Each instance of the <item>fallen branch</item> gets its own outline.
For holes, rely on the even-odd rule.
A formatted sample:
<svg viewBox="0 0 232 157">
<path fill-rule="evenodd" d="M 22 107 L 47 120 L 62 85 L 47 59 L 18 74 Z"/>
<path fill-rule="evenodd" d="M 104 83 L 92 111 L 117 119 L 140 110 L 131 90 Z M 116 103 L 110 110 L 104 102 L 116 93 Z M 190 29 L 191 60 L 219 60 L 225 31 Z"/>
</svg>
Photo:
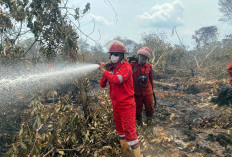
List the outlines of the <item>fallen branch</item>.
<svg viewBox="0 0 232 157">
<path fill-rule="evenodd" d="M 51 150 L 46 153 L 43 157 L 46 157 L 47 156 L 54 151 L 54 148 L 51 149 Z"/>
<path fill-rule="evenodd" d="M 178 86 L 175 84 L 165 83 L 157 81 L 153 81 L 154 85 L 157 86 L 155 85 L 160 86 L 169 86 L 171 88 Z"/>
</svg>

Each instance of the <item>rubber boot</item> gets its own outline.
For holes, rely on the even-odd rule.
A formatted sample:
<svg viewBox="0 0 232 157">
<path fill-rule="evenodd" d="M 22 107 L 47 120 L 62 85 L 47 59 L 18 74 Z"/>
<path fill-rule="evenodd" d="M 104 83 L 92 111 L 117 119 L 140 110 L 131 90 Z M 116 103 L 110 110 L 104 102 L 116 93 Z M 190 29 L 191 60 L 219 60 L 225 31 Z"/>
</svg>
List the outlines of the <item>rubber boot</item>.
<svg viewBox="0 0 232 157">
<path fill-rule="evenodd" d="M 132 149 L 133 155 L 133 157 L 143 157 L 143 155 L 142 155 L 140 150 L 140 146 L 136 147 L 138 148 Z"/>
<path fill-rule="evenodd" d="M 147 126 L 151 126 L 152 122 L 152 117 L 147 117 Z"/>
<path fill-rule="evenodd" d="M 132 152 L 130 147 L 128 145 L 125 140 L 120 140 L 121 147 L 122 149 L 123 157 L 131 157 L 132 156 Z"/>
<path fill-rule="evenodd" d="M 136 119 L 137 124 L 142 127 L 143 126 L 142 117 L 143 116 L 137 116 Z"/>
</svg>

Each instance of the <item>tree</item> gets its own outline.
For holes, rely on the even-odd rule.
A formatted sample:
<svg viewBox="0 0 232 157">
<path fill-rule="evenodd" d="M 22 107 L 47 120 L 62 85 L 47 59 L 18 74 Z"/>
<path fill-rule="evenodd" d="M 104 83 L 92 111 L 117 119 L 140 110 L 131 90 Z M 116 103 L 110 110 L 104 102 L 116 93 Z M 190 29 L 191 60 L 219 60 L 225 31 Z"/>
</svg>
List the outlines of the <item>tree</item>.
<svg viewBox="0 0 232 157">
<path fill-rule="evenodd" d="M 203 27 L 195 31 L 195 34 L 191 37 L 195 40 L 196 44 L 196 50 L 189 54 L 192 54 L 192 59 L 193 57 L 195 61 L 195 65 L 191 67 L 192 71 L 195 70 L 201 70 L 204 63 L 212 53 L 214 53 L 217 48 L 219 45 L 217 41 L 218 34 L 218 28 L 215 26 L 206 26 L 208 27 Z"/>
<path fill-rule="evenodd" d="M 90 5 L 88 2 L 83 12 L 78 8 L 71 8 L 67 7 L 67 0 L 63 1 L 59 0 L 51 0 L 47 1 L 35 0 L 31 1 L 27 0 L 20 1 L 10 0 L 0 0 L 0 14 L 1 50 L 2 52 L 6 46 L 5 53 L 11 53 L 13 49 L 16 49 L 16 41 L 20 40 L 24 36 L 32 33 L 34 40 L 31 46 L 25 51 L 16 56 L 19 58 L 24 57 L 30 50 L 36 42 L 40 42 L 40 51 L 46 56 L 49 61 L 52 61 L 58 52 L 62 52 L 68 61 L 75 62 L 77 59 L 77 52 L 78 48 L 77 43 L 79 37 L 75 29 L 80 30 L 73 21 L 78 21 L 80 16 L 86 13 L 90 9 Z"/>
<path fill-rule="evenodd" d="M 91 57 L 90 62 L 93 63 L 99 63 L 101 61 L 105 62 L 109 60 L 109 54 L 107 53 L 105 53 L 105 51 L 100 43 L 97 43 L 93 46 L 91 46 Z"/>
<path fill-rule="evenodd" d="M 126 48 L 128 53 L 134 53 L 138 50 L 140 45 L 138 44 L 134 41 L 130 39 L 124 38 L 120 38 L 122 37 L 118 36 L 114 38 L 114 40 L 118 40 L 122 42 L 124 45 L 125 43 Z"/>
<path fill-rule="evenodd" d="M 81 38 L 80 38 L 78 42 L 79 51 L 83 53 L 89 52 L 90 50 L 90 46 L 87 42 L 87 41 Z"/>
<path fill-rule="evenodd" d="M 219 19 L 222 21 L 228 22 L 232 22 L 232 0 L 219 0 L 219 1 L 218 3 L 220 8 L 219 9 L 222 14 L 222 17 Z"/>
<path fill-rule="evenodd" d="M 203 27 L 195 31 L 195 34 L 191 37 L 195 40 L 197 49 L 203 48 L 204 47 L 208 45 L 209 45 L 209 43 L 217 40 L 218 34 L 218 28 L 215 26 L 205 26 L 207 27 Z"/>
<path fill-rule="evenodd" d="M 104 51 L 102 45 L 99 43 L 97 43 L 93 46 L 91 46 L 91 52 L 94 53 L 103 53 Z"/>
<path fill-rule="evenodd" d="M 151 52 L 151 57 L 150 61 L 152 65 L 153 63 L 153 68 L 154 68 L 162 62 L 160 62 L 163 58 L 164 57 L 168 55 L 168 54 L 172 54 L 174 51 L 170 44 L 165 42 L 166 36 L 164 33 L 154 33 L 156 32 L 148 34 L 143 34 L 142 38 L 143 42 L 142 46 L 147 46 L 151 49 L 152 53 Z"/>
<path fill-rule="evenodd" d="M 222 44 L 223 48 L 232 48 L 232 35 L 227 36 L 226 38 L 222 39 Z"/>
<path fill-rule="evenodd" d="M 37 42 L 33 44 L 33 43 L 35 39 L 32 37 L 25 40 L 23 40 L 18 44 L 26 50 L 29 50 L 27 54 L 25 54 L 25 58 L 28 59 L 37 58 L 41 57 L 41 53 L 39 51 L 40 47 L 40 43 L 38 42 Z"/>
</svg>

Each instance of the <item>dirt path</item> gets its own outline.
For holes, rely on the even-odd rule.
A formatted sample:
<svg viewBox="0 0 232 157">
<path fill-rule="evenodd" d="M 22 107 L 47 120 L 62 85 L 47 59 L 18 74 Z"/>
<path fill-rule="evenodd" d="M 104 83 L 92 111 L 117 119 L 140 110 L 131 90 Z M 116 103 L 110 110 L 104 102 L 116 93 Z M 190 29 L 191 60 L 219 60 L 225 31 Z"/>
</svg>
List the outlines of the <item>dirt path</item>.
<svg viewBox="0 0 232 157">
<path fill-rule="evenodd" d="M 176 90 L 171 90 L 165 91 L 159 87 L 156 93 L 158 100 L 157 110 L 153 119 L 153 126 L 149 128 L 145 127 L 139 130 L 141 135 L 144 136 L 145 140 L 143 140 L 143 150 L 145 156 L 170 157 L 182 156 L 185 157 L 221 156 L 232 157 L 232 137 L 231 133 L 232 129 L 232 112 L 231 108 L 226 108 L 220 107 L 220 108 L 209 102 L 209 95 L 206 93 L 201 93 L 194 95 L 188 94 L 184 94 L 180 91 Z"/>
</svg>

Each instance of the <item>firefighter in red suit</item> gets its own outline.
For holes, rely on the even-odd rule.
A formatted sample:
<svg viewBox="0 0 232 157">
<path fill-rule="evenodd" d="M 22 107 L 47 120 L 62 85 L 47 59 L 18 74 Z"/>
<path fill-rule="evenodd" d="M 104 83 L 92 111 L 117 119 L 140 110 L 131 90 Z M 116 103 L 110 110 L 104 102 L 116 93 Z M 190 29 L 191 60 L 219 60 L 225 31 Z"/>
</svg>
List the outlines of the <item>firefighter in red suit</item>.
<svg viewBox="0 0 232 157">
<path fill-rule="evenodd" d="M 232 59 L 231 59 L 229 64 L 227 70 L 229 74 L 230 80 L 230 84 L 232 87 Z"/>
<path fill-rule="evenodd" d="M 104 88 L 109 82 L 110 92 L 110 97 L 112 101 L 114 118 L 116 130 L 120 138 L 120 142 L 124 156 L 128 156 L 128 152 L 132 149 L 133 156 L 140 157 L 140 149 L 139 142 L 136 131 L 135 121 L 136 111 L 136 107 L 134 97 L 132 70 L 131 65 L 127 62 L 124 61 L 124 56 L 126 52 L 126 48 L 121 42 L 117 41 L 112 41 L 109 45 L 110 61 L 111 67 L 106 71 L 106 64 L 100 61 L 100 69 L 103 73 L 100 83 L 100 86 Z"/>
<path fill-rule="evenodd" d="M 147 126 L 150 126 L 152 121 L 152 114 L 153 116 L 155 110 L 154 107 L 153 88 L 153 78 L 152 65 L 148 63 L 147 62 L 150 56 L 151 50 L 147 47 L 143 47 L 138 50 L 137 55 L 138 53 L 138 61 L 133 60 L 130 63 L 132 67 L 133 71 L 133 77 L 135 94 L 136 110 L 136 118 L 138 125 L 142 126 L 142 115 L 143 105 L 144 103 L 147 119 Z"/>
</svg>

